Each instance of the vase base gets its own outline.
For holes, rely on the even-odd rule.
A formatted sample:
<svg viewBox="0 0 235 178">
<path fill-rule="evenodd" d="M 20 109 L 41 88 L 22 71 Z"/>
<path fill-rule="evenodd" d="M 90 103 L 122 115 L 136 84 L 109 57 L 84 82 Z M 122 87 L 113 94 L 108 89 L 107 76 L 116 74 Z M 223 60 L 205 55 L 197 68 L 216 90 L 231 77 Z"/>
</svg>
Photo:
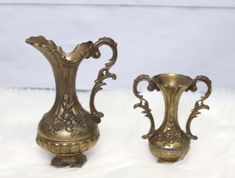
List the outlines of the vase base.
<svg viewBox="0 0 235 178">
<path fill-rule="evenodd" d="M 167 159 L 169 160 L 163 159 L 159 159 L 158 157 L 157 162 L 160 163 L 174 163 L 178 161 L 183 159 L 184 158 L 174 159 Z"/>
<path fill-rule="evenodd" d="M 82 167 L 87 160 L 86 156 L 80 153 L 81 154 L 69 156 L 56 156 L 52 159 L 51 164 L 52 166 L 60 168 L 63 167 Z"/>
</svg>

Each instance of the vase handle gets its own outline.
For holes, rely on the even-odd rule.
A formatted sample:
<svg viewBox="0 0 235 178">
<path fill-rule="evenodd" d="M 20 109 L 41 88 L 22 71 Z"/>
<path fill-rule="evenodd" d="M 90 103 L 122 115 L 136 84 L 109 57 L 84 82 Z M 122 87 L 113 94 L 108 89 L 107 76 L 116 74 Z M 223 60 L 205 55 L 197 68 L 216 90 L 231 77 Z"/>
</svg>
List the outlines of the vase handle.
<svg viewBox="0 0 235 178">
<path fill-rule="evenodd" d="M 198 81 L 200 82 L 204 82 L 207 86 L 207 90 L 205 94 L 197 101 L 196 102 L 193 109 L 192 110 L 191 114 L 190 114 L 186 124 L 186 135 L 191 139 L 192 139 L 196 140 L 198 137 L 192 134 L 190 129 L 191 123 L 192 120 L 198 116 L 201 112 L 198 110 L 205 109 L 209 110 L 209 106 L 203 103 L 205 99 L 206 100 L 210 95 L 212 90 L 211 84 L 211 80 L 208 77 L 204 76 L 197 76 L 194 80 L 192 84 L 188 89 L 189 90 L 193 92 L 197 91 L 197 86 L 196 86 Z"/>
<path fill-rule="evenodd" d="M 142 97 L 144 96 L 142 95 L 140 95 L 140 93 L 137 88 L 139 83 L 143 81 L 147 81 L 148 83 L 148 87 L 146 88 L 150 91 L 154 91 L 152 90 L 157 89 L 159 91 L 161 90 L 157 87 L 156 87 L 151 78 L 147 75 L 142 74 L 144 75 L 139 75 L 134 81 L 133 88 L 133 92 L 138 99 L 140 99 L 140 102 L 135 104 L 134 107 L 134 109 L 138 107 L 143 109 L 142 113 L 145 114 L 146 117 L 149 118 L 150 122 L 150 128 L 149 132 L 145 135 L 142 136 L 143 139 L 148 139 L 152 137 L 154 135 L 155 131 L 155 126 L 154 119 L 151 113 L 151 109 L 149 107 L 148 101 Z"/>
<path fill-rule="evenodd" d="M 109 70 L 115 63 L 117 59 L 117 44 L 111 38 L 103 37 L 104 38 L 100 38 L 97 42 L 94 43 L 92 57 L 95 58 L 100 58 L 101 54 L 99 48 L 104 45 L 106 45 L 110 47 L 112 51 L 112 56 L 108 61 L 103 68 L 101 68 L 98 74 L 97 79 L 93 82 L 95 83 L 91 91 L 90 98 L 90 112 L 94 121 L 98 123 L 100 123 L 101 119 L 104 115 L 102 112 L 98 112 L 95 107 L 94 102 L 95 96 L 97 92 L 103 89 L 102 86 L 106 85 L 107 84 L 103 81 L 108 78 L 112 78 L 114 80 L 116 79 L 116 75 L 114 73 L 110 73 Z"/>
</svg>

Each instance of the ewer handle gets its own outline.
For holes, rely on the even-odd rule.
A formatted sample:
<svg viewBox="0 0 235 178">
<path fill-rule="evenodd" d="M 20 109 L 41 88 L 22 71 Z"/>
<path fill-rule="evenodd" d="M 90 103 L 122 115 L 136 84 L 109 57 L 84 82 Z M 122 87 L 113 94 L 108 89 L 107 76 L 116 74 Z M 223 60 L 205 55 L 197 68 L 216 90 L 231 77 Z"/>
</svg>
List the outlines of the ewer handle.
<svg viewBox="0 0 235 178">
<path fill-rule="evenodd" d="M 196 102 L 193 109 L 192 110 L 191 114 L 190 114 L 186 124 L 186 135 L 191 139 L 195 139 L 195 141 L 198 137 L 192 134 L 190 129 L 191 123 L 192 120 L 198 116 L 201 112 L 198 110 L 205 109 L 209 110 L 209 106 L 205 104 L 204 103 L 205 100 L 210 96 L 212 89 L 211 85 L 211 81 L 208 77 L 204 76 L 197 76 L 194 80 L 192 84 L 188 89 L 189 90 L 193 91 L 193 92 L 197 91 L 197 82 L 204 82 L 207 86 L 207 90 L 205 94 L 197 101 Z"/>
<path fill-rule="evenodd" d="M 90 110 L 92 117 L 95 122 L 100 123 L 100 118 L 101 118 L 105 115 L 101 112 L 98 112 L 95 107 L 94 102 L 95 96 L 97 92 L 103 89 L 102 86 L 106 85 L 105 81 L 104 83 L 103 81 L 108 78 L 112 78 L 114 80 L 116 79 L 116 75 L 112 73 L 109 72 L 109 70 L 115 63 L 117 59 L 117 44 L 111 38 L 103 37 L 104 38 L 100 38 L 97 42 L 94 43 L 92 57 L 95 58 L 100 58 L 101 54 L 99 50 L 100 47 L 104 45 L 106 45 L 110 47 L 112 51 L 112 56 L 105 65 L 99 72 L 97 78 L 94 82 L 95 83 L 91 91 L 90 100 Z"/>
<path fill-rule="evenodd" d="M 134 81 L 133 87 L 133 91 L 135 95 L 139 100 L 140 98 L 140 102 L 134 105 L 134 109 L 138 107 L 143 109 L 142 113 L 145 114 L 146 117 L 149 118 L 150 122 L 150 128 L 149 132 L 145 135 L 142 136 L 143 139 L 147 139 L 151 138 L 154 134 L 155 130 L 155 125 L 153 117 L 151 113 L 151 108 L 150 110 L 149 105 L 146 99 L 143 98 L 143 95 L 140 95 L 140 93 L 137 88 L 139 83 L 143 81 L 147 81 L 148 83 L 148 87 L 146 88 L 150 91 L 154 91 L 152 90 L 157 89 L 159 92 L 159 90 L 155 85 L 152 80 L 148 75 L 146 75 L 142 74 L 144 75 L 139 75 Z"/>
</svg>

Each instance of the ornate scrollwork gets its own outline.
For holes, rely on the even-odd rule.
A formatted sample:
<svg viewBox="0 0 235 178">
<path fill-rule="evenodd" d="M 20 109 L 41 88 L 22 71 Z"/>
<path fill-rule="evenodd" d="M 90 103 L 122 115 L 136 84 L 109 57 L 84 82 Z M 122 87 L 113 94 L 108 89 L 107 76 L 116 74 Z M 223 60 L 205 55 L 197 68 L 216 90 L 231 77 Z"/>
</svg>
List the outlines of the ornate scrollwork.
<svg viewBox="0 0 235 178">
<path fill-rule="evenodd" d="M 134 105 L 134 109 L 138 107 L 143 109 L 142 113 L 148 118 L 149 118 L 150 122 L 150 128 L 149 132 L 145 135 L 142 136 L 143 139 L 147 139 L 152 137 L 154 135 L 155 129 L 155 125 L 153 117 L 151 113 L 151 108 L 150 110 L 149 105 L 146 99 L 143 98 L 143 95 L 140 95 L 140 93 L 137 89 L 139 82 L 144 81 L 148 81 L 149 84 L 147 88 L 149 91 L 153 91 L 155 89 L 159 91 L 158 87 L 156 86 L 155 85 L 151 79 L 148 75 L 139 75 L 134 81 L 133 87 L 133 91 L 135 95 L 139 100 L 140 98 L 140 102 Z"/>
<path fill-rule="evenodd" d="M 53 122 L 49 127 L 49 132 L 51 132 L 56 135 L 58 131 L 65 129 L 67 132 L 71 132 L 71 135 L 72 137 L 79 134 L 79 128 L 83 128 L 87 127 L 85 120 L 74 113 L 73 108 L 73 102 L 71 98 L 71 97 L 66 94 L 63 95 L 63 100 L 62 105 L 63 109 L 62 113 L 58 116 L 56 115 L 53 120 Z"/>
<path fill-rule="evenodd" d="M 195 92 L 197 90 L 197 86 L 196 85 L 198 81 L 204 82 L 207 86 L 208 88 L 205 94 L 197 101 L 196 102 L 188 119 L 186 126 L 186 134 L 189 138 L 194 139 L 196 140 L 198 137 L 192 134 L 190 129 L 191 123 L 191 122 L 194 118 L 198 117 L 198 116 L 201 112 L 198 110 L 205 109 L 209 110 L 209 106 L 205 104 L 204 103 L 205 100 L 210 96 L 212 88 L 211 87 L 211 80 L 205 76 L 197 76 L 192 84 L 188 89 L 189 90 Z"/>
<path fill-rule="evenodd" d="M 166 128 L 168 129 L 164 132 L 156 134 L 157 136 L 157 140 L 163 142 L 163 146 L 169 146 L 174 143 L 176 142 L 181 143 L 182 139 L 181 137 L 181 133 L 177 130 L 175 126 L 175 122 L 171 120 L 167 123 Z"/>
<path fill-rule="evenodd" d="M 94 104 L 94 102 L 95 96 L 97 92 L 103 89 L 102 87 L 107 84 L 103 81 L 108 78 L 112 78 L 114 80 L 116 79 L 116 75 L 114 73 L 110 73 L 109 69 L 115 64 L 117 57 L 117 44 L 110 38 L 103 37 L 105 38 L 101 38 L 95 43 L 94 44 L 92 56 L 94 58 L 100 58 L 101 54 L 99 50 L 100 46 L 105 45 L 109 46 L 112 50 L 112 56 L 105 65 L 99 72 L 97 78 L 94 83 L 95 83 L 91 91 L 90 100 L 90 111 L 94 121 L 95 121 L 98 123 L 100 123 L 100 118 L 101 118 L 105 115 L 101 112 L 98 112 Z"/>
</svg>

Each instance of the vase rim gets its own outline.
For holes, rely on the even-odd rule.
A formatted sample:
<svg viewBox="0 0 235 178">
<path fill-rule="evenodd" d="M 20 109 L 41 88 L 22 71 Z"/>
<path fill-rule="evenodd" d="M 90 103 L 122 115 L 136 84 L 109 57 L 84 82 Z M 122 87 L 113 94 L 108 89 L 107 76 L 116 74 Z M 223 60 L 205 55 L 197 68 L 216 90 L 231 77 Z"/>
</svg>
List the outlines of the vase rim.
<svg viewBox="0 0 235 178">
<path fill-rule="evenodd" d="M 177 87 L 175 86 L 184 87 L 188 87 L 193 83 L 193 79 L 190 77 L 182 74 L 170 73 L 162 73 L 164 74 L 159 74 L 154 76 L 153 79 L 156 84 L 160 86 L 166 86 Z"/>
<path fill-rule="evenodd" d="M 91 56 L 91 52 L 93 48 L 93 42 L 91 41 L 84 42 L 77 45 L 75 47 L 71 52 L 67 52 L 63 51 L 62 47 L 57 45 L 54 41 L 46 39 L 44 36 L 40 35 L 41 36 L 32 36 L 26 39 L 25 42 L 37 48 L 41 49 L 42 52 L 43 50 L 43 54 L 48 52 L 54 55 L 56 55 L 55 54 L 60 56 L 59 59 L 61 59 L 60 62 L 79 63 L 83 58 L 88 58 Z M 52 58 L 47 58 L 50 60 L 55 60 L 53 59 L 57 57 Z"/>
</svg>

